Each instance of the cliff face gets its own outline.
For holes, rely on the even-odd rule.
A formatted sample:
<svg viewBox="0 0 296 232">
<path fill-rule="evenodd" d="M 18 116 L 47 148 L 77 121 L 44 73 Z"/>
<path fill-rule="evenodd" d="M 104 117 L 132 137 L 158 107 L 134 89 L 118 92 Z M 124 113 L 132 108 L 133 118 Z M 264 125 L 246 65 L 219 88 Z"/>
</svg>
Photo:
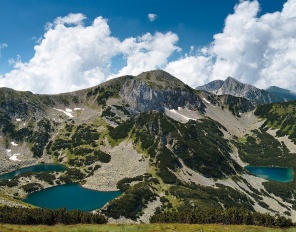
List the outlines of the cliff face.
<svg viewBox="0 0 296 232">
<path fill-rule="evenodd" d="M 162 111 L 166 108 L 171 109 L 178 109 L 178 107 L 185 107 L 192 110 L 203 110 L 205 106 L 199 96 L 195 94 L 192 90 L 177 88 L 158 88 L 156 85 L 156 88 L 147 82 L 140 79 L 132 79 L 126 81 L 122 87 L 120 92 L 120 96 L 129 104 L 129 108 L 134 112 L 144 112 L 152 110 Z"/>
</svg>

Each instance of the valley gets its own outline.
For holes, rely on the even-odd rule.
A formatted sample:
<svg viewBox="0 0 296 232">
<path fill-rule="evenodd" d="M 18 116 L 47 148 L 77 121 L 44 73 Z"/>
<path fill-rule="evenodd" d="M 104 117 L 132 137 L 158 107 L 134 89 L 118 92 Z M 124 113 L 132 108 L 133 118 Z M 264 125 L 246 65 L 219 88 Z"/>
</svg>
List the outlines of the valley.
<svg viewBox="0 0 296 232">
<path fill-rule="evenodd" d="M 28 194 L 55 186 L 77 183 L 86 188 L 101 191 L 119 191 L 123 193 L 96 210 L 108 217 L 110 223 L 148 223 L 151 216 L 159 217 L 166 212 L 173 213 L 187 207 L 200 209 L 207 208 L 226 209 L 232 207 L 242 207 L 252 212 L 278 214 L 294 221 L 296 217 L 296 206 L 295 197 L 296 183 L 295 176 L 288 182 L 271 181 L 253 175 L 244 168 L 248 166 L 281 167 L 296 171 L 295 101 L 266 104 L 261 105 L 242 97 L 237 97 L 225 94 L 217 95 L 206 91 L 192 89 L 170 74 L 160 70 L 155 70 L 135 76 L 123 76 L 88 89 L 56 95 L 36 95 L 29 92 L 20 92 L 4 88 L 0 89 L 0 157 L 1 161 L 0 170 L 2 174 L 36 164 L 62 164 L 68 168 L 62 172 L 54 171 L 37 173 L 33 172 L 21 174 L 8 180 L 0 179 L 0 204 L 5 205 L 17 204 L 26 207 L 33 207 L 21 202 Z"/>
</svg>

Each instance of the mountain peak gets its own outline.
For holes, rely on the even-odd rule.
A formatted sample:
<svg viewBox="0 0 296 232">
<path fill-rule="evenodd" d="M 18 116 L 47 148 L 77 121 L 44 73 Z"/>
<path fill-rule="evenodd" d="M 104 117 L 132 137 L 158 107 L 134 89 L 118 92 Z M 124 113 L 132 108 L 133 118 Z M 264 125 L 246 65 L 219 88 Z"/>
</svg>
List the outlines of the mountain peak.
<svg viewBox="0 0 296 232">
<path fill-rule="evenodd" d="M 172 79 L 176 79 L 177 78 L 173 76 L 169 73 L 165 71 L 161 70 L 152 70 L 144 72 L 143 72 L 136 77 L 143 78 L 148 78 L 152 76 L 159 77 L 167 79 L 174 78 Z"/>
<path fill-rule="evenodd" d="M 195 89 L 203 90 L 219 95 L 229 94 L 238 97 L 243 97 L 249 100 L 254 101 L 257 103 L 262 104 L 270 103 L 275 102 L 281 102 L 285 101 L 285 99 L 281 97 L 251 85 L 242 83 L 234 78 L 229 76 L 225 81 L 219 81 L 221 80 L 213 81 L 203 86 L 200 86 Z"/>
<path fill-rule="evenodd" d="M 244 83 L 242 83 L 236 79 L 230 76 L 228 76 L 225 80 L 224 82 L 234 82 L 242 84 Z"/>
<path fill-rule="evenodd" d="M 212 81 L 205 85 L 196 87 L 197 90 L 201 90 L 209 92 L 213 92 L 212 93 L 216 91 L 221 88 L 224 83 L 224 81 L 222 80 L 216 80 Z"/>
<path fill-rule="evenodd" d="M 177 81 L 181 82 L 181 81 L 169 73 L 165 71 L 161 70 L 153 70 L 149 71 L 143 72 L 137 76 L 138 79 L 147 80 L 156 79 L 162 81 Z"/>
<path fill-rule="evenodd" d="M 141 80 L 147 83 L 148 85 L 163 89 L 167 89 L 169 88 L 173 89 L 177 88 L 182 89 L 186 89 L 189 87 L 180 80 L 167 72 L 166 72 L 162 70 L 152 70 L 150 71 L 144 72 L 135 77 L 136 79 Z"/>
<path fill-rule="evenodd" d="M 235 96 L 236 93 L 242 91 L 249 91 L 256 87 L 246 84 L 240 82 L 234 78 L 229 76 L 224 82 L 223 86 L 217 91 L 217 94 L 221 95 L 227 93 L 225 94 L 230 94 Z"/>
</svg>

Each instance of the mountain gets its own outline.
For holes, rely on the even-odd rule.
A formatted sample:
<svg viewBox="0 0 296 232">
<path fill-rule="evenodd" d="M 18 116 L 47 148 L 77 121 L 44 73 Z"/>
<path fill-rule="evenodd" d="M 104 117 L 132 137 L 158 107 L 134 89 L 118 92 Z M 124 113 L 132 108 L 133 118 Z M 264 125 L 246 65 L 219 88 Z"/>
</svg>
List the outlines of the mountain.
<svg viewBox="0 0 296 232">
<path fill-rule="evenodd" d="M 286 101 L 296 100 L 296 94 L 292 92 L 289 90 L 277 87 L 278 86 L 272 86 L 266 89 L 266 91 L 267 91 L 283 98 L 287 100 Z"/>
<path fill-rule="evenodd" d="M 202 90 L 210 92 L 218 95 L 222 95 L 227 94 L 239 97 L 243 97 L 258 104 L 263 104 L 277 102 L 282 102 L 287 101 L 282 97 L 267 91 L 254 87 L 254 86 L 242 83 L 235 79 L 231 77 L 229 77 L 224 81 L 220 80 L 216 80 L 209 83 L 205 85 L 197 87 L 196 89 L 198 90 Z"/>
<path fill-rule="evenodd" d="M 216 80 L 212 81 L 202 86 L 200 86 L 196 88 L 197 90 L 201 90 L 214 93 L 217 91 L 223 86 L 224 82 L 223 80 Z"/>
<path fill-rule="evenodd" d="M 106 204 L 101 210 L 112 222 L 125 222 L 130 220 L 148 222 L 150 216 L 193 207 L 202 209 L 217 208 L 243 207 L 247 210 L 273 214 L 277 213 L 294 220 L 296 213 L 295 193 L 296 185 L 295 179 L 288 183 L 269 181 L 255 176 L 243 168 L 247 165 L 290 167 L 296 169 L 295 128 L 295 102 L 277 103 L 258 106 L 248 99 L 227 94 L 219 95 L 193 89 L 168 73 L 160 70 L 156 70 L 143 73 L 137 76 L 126 75 L 87 89 L 55 95 L 41 95 L 4 88 L 0 88 L 0 172 L 5 173 L 25 166 L 41 163 L 60 163 L 66 165 L 68 170 L 62 173 L 54 172 L 40 174 L 26 173 L 9 180 L 0 180 L 0 198 L 5 204 L 26 206 L 20 200 L 31 192 L 57 185 L 74 182 L 79 182 L 82 186 L 92 189 L 104 191 L 122 190 L 124 194 Z M 243 85 L 229 77 L 218 90 L 228 87 L 233 92 L 248 92 L 267 101 L 268 95 L 251 86 Z M 221 83 L 211 85 L 213 89 Z"/>
</svg>

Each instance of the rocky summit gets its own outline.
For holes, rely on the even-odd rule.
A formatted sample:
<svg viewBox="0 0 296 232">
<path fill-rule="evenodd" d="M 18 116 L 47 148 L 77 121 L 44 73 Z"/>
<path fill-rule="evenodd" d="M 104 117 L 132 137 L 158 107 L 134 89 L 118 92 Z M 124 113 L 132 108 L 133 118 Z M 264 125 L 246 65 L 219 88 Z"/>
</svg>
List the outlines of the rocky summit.
<svg viewBox="0 0 296 232">
<path fill-rule="evenodd" d="M 228 77 L 225 81 L 221 80 L 216 80 L 209 83 L 205 85 L 197 87 L 196 89 L 199 90 L 207 91 L 213 93 L 217 95 L 223 95 L 227 94 L 239 97 L 243 97 L 258 104 L 264 104 L 276 102 L 285 102 L 287 99 L 280 96 L 271 92 L 265 90 L 259 89 L 251 85 L 242 83 L 235 79 L 231 77 Z"/>
<path fill-rule="evenodd" d="M 89 189 L 105 191 L 122 190 L 122 194 L 99 209 L 95 209 L 108 217 L 110 222 L 148 222 L 152 215 L 157 222 L 157 216 L 165 212 L 173 212 L 192 207 L 200 209 L 242 207 L 251 212 L 278 214 L 295 220 L 296 213 L 295 192 L 296 187 L 295 176 L 291 182 L 278 182 L 258 177 L 246 170 L 245 166 L 287 167 L 296 170 L 296 154 L 295 101 L 280 103 L 281 99 L 265 91 L 239 82 L 232 78 L 207 84 L 196 91 L 168 73 L 158 70 L 143 73 L 137 76 L 123 76 L 84 90 L 54 95 L 41 95 L 4 88 L 0 88 L 0 172 L 4 173 L 35 164 L 44 163 L 64 164 L 68 171 L 61 172 L 25 173 L 8 180 L 0 178 L 0 196 L 1 204 L 31 207 L 20 200 L 30 193 L 54 186 L 76 182 Z M 276 101 L 280 102 L 266 105 L 260 103 L 269 103 Z"/>
</svg>

